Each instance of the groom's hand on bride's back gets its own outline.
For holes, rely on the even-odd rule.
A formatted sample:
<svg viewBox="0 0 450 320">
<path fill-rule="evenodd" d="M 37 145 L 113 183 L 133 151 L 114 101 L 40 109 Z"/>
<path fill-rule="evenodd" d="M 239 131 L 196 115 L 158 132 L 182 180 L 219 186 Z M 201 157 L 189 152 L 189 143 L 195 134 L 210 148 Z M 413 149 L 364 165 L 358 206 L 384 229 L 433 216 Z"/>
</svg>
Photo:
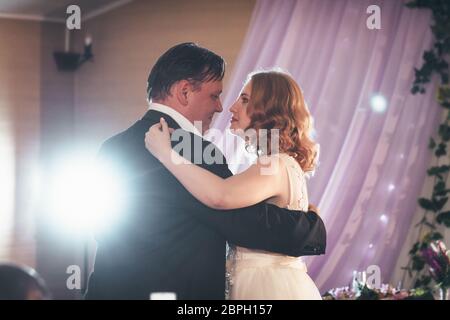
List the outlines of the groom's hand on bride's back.
<svg viewBox="0 0 450 320">
<path fill-rule="evenodd" d="M 317 214 L 317 215 L 321 215 L 320 214 L 319 208 L 318 208 L 314 205 L 313 204 L 309 204 L 308 209 L 308 211 L 311 211 Z"/>
</svg>

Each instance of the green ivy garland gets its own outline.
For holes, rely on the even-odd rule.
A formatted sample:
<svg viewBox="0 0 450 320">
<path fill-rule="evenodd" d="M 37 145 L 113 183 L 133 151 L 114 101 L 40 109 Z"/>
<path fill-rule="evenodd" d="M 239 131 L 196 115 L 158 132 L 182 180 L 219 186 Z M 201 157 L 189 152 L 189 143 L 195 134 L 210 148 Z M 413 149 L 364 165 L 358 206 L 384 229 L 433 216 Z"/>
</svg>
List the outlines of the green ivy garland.
<svg viewBox="0 0 450 320">
<path fill-rule="evenodd" d="M 430 197 L 418 199 L 419 206 L 425 210 L 420 222 L 415 226 L 419 228 L 419 239 L 414 244 L 409 253 L 410 260 L 407 266 L 402 268 L 405 272 L 403 280 L 408 275 L 413 281 L 413 288 L 429 288 L 432 280 L 425 267 L 425 262 L 420 253 L 421 249 L 428 247 L 430 242 L 444 238 L 442 234 L 437 231 L 437 225 L 443 225 L 450 228 L 450 211 L 442 211 L 447 202 L 450 191 L 446 184 L 450 168 L 449 164 L 439 165 L 445 159 L 448 163 L 447 147 L 450 140 L 450 97 L 449 74 L 450 34 L 450 0 L 415 0 L 404 4 L 410 8 L 431 9 L 433 18 L 431 29 L 434 36 L 434 46 L 423 54 L 423 66 L 419 69 L 415 69 L 415 79 L 411 90 L 412 94 L 425 94 L 425 86 L 430 82 L 433 75 L 439 75 L 437 102 L 442 108 L 446 109 L 447 115 L 444 120 L 439 126 L 436 138 L 430 138 L 429 147 L 435 155 L 436 165 L 428 169 L 427 174 L 434 182 L 433 190 Z"/>
</svg>

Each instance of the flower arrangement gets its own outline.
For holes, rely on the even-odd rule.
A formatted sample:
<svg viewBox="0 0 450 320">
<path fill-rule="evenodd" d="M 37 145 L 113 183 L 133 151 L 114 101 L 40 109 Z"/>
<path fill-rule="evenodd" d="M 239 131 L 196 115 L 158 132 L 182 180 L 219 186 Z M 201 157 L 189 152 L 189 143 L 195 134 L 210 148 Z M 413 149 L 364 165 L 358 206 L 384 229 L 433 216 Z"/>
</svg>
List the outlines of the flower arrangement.
<svg viewBox="0 0 450 320">
<path fill-rule="evenodd" d="M 424 248 L 420 252 L 422 257 L 427 265 L 428 265 L 430 274 L 437 286 L 441 291 L 441 299 L 446 299 L 447 293 L 450 286 L 450 252 L 442 241 L 438 240 L 439 241 L 431 242 L 429 246 Z"/>
<path fill-rule="evenodd" d="M 371 288 L 366 285 L 360 283 L 354 288 L 347 287 L 335 288 L 328 291 L 323 297 L 324 300 L 428 300 L 433 299 L 432 294 L 422 289 L 402 290 L 397 289 L 388 284 L 382 284 L 380 288 Z"/>
<path fill-rule="evenodd" d="M 383 284 L 378 288 L 373 288 L 368 286 L 365 279 L 365 274 L 363 271 L 361 277 L 356 275 L 359 274 L 354 270 L 354 276 L 351 287 L 349 286 L 331 289 L 323 295 L 323 300 L 405 300 L 403 299 L 413 300 L 434 299 L 432 289 L 428 289 L 424 287 L 408 290 L 395 288 L 388 284 Z M 435 241 L 430 241 L 428 245 L 423 247 L 419 250 L 421 258 L 427 266 L 431 277 L 440 291 L 440 300 L 449 300 L 450 278 L 450 251 L 440 239 Z"/>
</svg>

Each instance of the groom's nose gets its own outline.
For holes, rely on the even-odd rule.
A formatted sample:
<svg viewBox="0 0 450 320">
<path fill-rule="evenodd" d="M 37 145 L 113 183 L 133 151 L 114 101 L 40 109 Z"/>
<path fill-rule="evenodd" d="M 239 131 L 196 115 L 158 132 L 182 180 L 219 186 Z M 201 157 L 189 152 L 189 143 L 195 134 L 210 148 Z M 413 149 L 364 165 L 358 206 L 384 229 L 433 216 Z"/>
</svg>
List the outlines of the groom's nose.
<svg viewBox="0 0 450 320">
<path fill-rule="evenodd" d="M 223 111 L 222 101 L 221 103 L 220 99 L 218 103 L 217 103 L 215 111 L 219 113 Z"/>
</svg>

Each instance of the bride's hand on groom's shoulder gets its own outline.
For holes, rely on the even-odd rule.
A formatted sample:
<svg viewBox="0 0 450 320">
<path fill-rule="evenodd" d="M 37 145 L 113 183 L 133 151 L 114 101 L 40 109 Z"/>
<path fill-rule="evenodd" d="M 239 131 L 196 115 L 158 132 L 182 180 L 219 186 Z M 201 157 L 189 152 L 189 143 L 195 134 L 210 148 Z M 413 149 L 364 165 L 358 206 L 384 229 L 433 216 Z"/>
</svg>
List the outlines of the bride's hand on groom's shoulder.
<svg viewBox="0 0 450 320">
<path fill-rule="evenodd" d="M 161 161 L 165 156 L 169 156 L 171 149 L 170 134 L 174 129 L 169 128 L 166 121 L 162 117 L 159 122 L 150 127 L 145 136 L 145 145 L 148 151 L 150 152 L 157 158 Z"/>
<path fill-rule="evenodd" d="M 321 215 L 320 214 L 319 208 L 318 208 L 314 205 L 313 204 L 309 204 L 308 208 L 308 212 L 309 211 L 315 212 L 317 215 Z"/>
</svg>

